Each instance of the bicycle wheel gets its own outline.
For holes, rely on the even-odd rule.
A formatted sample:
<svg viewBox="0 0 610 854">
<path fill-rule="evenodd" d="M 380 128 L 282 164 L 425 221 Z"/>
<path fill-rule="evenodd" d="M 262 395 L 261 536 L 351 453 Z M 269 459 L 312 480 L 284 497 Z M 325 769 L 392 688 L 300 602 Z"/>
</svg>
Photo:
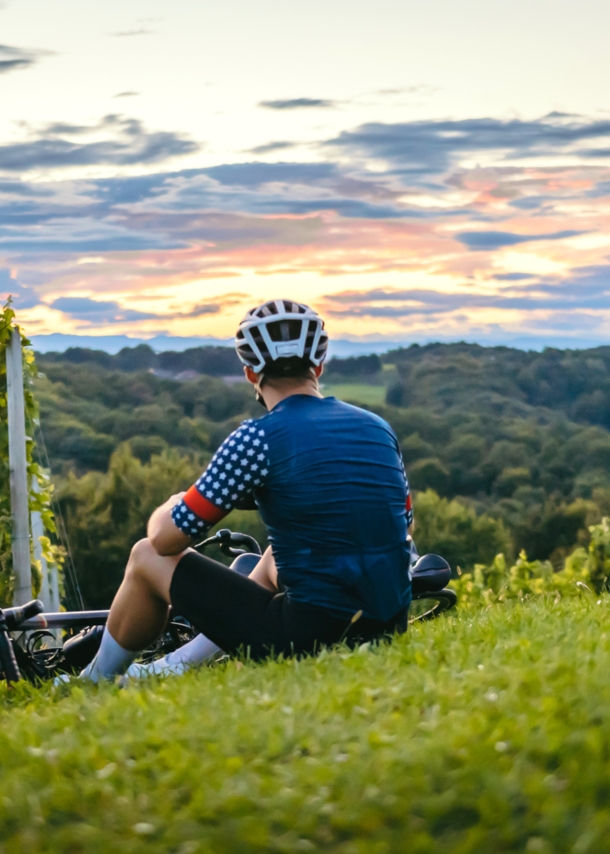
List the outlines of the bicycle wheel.
<svg viewBox="0 0 610 854">
<path fill-rule="evenodd" d="M 409 623 L 420 622 L 436 618 L 447 611 L 455 607 L 457 603 L 457 596 L 455 592 L 448 587 L 439 591 L 433 592 L 425 592 L 415 595 L 411 604 L 409 614 Z"/>
<path fill-rule="evenodd" d="M 0 667 L 7 682 L 10 684 L 20 681 L 20 672 L 15 657 L 11 640 L 7 632 L 0 630 Z"/>
</svg>

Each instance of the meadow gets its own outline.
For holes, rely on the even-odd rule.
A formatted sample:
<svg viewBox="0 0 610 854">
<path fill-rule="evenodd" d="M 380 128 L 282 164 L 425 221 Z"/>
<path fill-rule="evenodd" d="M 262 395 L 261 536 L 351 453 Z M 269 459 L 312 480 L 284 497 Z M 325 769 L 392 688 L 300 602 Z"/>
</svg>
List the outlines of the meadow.
<svg viewBox="0 0 610 854">
<path fill-rule="evenodd" d="M 35 852 L 172 852 L 183 853 L 331 851 L 351 854 L 407 851 L 461 854 L 497 852 L 610 852 L 610 630 L 610 596 L 573 589 L 573 595 L 551 594 L 459 611 L 434 623 L 419 625 L 391 644 L 326 651 L 316 658 L 255 664 L 233 661 L 171 679 L 127 686 L 83 686 L 0 689 L 0 849 L 3 854 Z"/>
<path fill-rule="evenodd" d="M 323 392 L 325 396 L 334 396 L 347 402 L 373 407 L 374 406 L 380 406 L 384 404 L 387 391 L 386 386 L 381 384 L 361 383 L 341 383 L 327 382 L 323 384 Z"/>
</svg>

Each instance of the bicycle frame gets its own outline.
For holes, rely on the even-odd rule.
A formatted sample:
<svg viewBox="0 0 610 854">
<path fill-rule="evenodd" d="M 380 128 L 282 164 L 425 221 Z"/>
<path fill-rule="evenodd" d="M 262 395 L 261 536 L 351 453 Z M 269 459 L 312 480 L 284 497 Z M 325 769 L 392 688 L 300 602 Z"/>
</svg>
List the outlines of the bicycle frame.
<svg viewBox="0 0 610 854">
<path fill-rule="evenodd" d="M 69 629 L 84 628 L 90 626 L 102 626 L 106 624 L 110 610 L 92 610 L 90 611 L 60 612 L 40 613 L 19 624 L 18 631 L 29 631 L 49 629 Z"/>
</svg>

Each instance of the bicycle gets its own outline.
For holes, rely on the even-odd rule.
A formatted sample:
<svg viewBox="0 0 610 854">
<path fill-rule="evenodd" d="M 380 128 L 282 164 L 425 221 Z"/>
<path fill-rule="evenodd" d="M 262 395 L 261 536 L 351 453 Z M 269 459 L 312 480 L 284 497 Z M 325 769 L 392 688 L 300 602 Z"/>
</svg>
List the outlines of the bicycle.
<svg viewBox="0 0 610 854">
<path fill-rule="evenodd" d="M 93 660 L 101 641 L 101 636 L 109 614 L 109 610 L 89 610 L 66 612 L 45 613 L 41 600 L 34 600 L 22 606 L 0 610 L 0 677 L 12 684 L 23 678 L 35 683 L 67 673 L 77 673 Z M 446 587 L 451 577 L 451 570 L 448 563 L 438 555 L 420 556 L 411 568 L 413 602 L 410 623 L 434 619 L 457 605 L 457 597 L 454 591 Z M 217 545 L 223 554 L 233 558 L 232 569 L 248 576 L 261 556 L 261 547 L 252 536 L 222 528 L 213 536 L 194 547 L 202 550 L 211 545 Z M 141 657 L 143 661 L 150 661 L 168 654 L 192 639 L 198 634 L 198 630 L 171 610 L 165 631 L 155 644 L 143 652 Z M 57 645 L 55 633 L 59 630 L 64 633 L 64 644 Z"/>
</svg>

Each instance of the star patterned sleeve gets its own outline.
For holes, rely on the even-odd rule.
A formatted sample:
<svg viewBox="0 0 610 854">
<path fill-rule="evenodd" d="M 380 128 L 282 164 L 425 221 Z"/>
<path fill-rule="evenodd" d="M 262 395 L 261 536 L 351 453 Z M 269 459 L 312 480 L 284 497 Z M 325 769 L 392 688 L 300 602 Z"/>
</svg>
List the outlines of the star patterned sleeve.
<svg viewBox="0 0 610 854">
<path fill-rule="evenodd" d="M 269 450 L 264 430 L 255 420 L 249 419 L 241 424 L 223 443 L 217 450 L 203 474 L 172 509 L 172 518 L 177 527 L 188 536 L 194 538 L 202 536 L 233 509 L 239 500 L 264 484 L 269 472 Z"/>
</svg>

